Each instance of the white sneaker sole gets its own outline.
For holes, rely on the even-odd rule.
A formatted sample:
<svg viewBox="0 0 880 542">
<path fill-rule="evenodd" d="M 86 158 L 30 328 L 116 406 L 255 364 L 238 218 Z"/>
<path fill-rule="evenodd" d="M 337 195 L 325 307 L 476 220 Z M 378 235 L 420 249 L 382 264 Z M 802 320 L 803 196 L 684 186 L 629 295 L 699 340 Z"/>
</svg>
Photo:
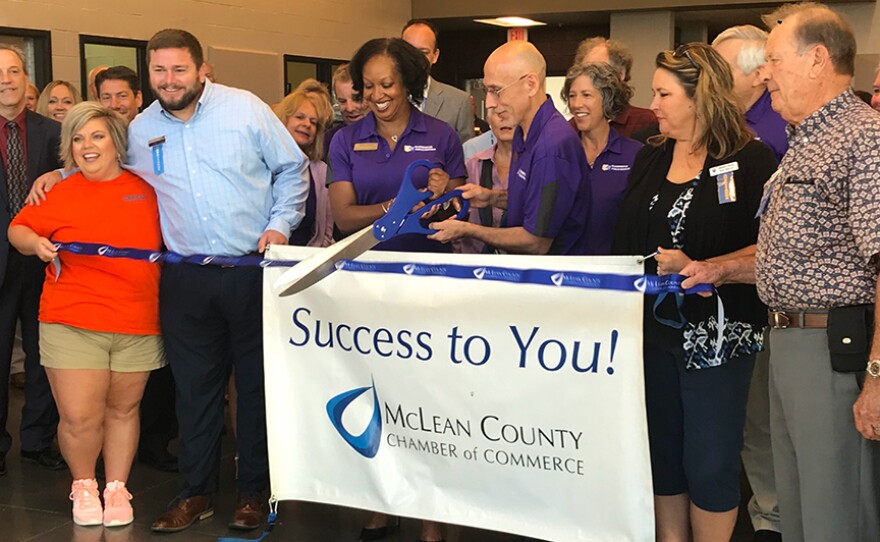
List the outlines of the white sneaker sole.
<svg viewBox="0 0 880 542">
<path fill-rule="evenodd" d="M 131 524 L 134 520 L 133 516 L 125 520 L 116 520 L 108 522 L 104 522 L 103 525 L 106 527 L 119 527 Z"/>
<path fill-rule="evenodd" d="M 81 526 L 87 527 L 94 526 L 98 526 L 103 524 L 103 520 L 91 521 L 85 521 L 74 517 L 73 520 L 76 525 Z"/>
</svg>

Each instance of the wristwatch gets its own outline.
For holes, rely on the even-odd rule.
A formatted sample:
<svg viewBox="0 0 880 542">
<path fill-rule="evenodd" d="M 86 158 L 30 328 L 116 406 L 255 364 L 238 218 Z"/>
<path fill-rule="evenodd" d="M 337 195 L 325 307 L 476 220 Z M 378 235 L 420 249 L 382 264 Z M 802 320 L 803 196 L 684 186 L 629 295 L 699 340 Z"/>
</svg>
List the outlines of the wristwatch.
<svg viewBox="0 0 880 542">
<path fill-rule="evenodd" d="M 880 378 L 880 359 L 869 360 L 866 369 L 867 374 L 874 378 Z"/>
</svg>

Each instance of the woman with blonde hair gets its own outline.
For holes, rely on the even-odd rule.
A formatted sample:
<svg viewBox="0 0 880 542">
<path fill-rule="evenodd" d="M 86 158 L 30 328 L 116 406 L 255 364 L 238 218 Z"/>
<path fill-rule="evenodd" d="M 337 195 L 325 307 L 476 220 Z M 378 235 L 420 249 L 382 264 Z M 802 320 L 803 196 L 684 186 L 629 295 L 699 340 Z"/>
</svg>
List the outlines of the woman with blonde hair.
<svg viewBox="0 0 880 542">
<path fill-rule="evenodd" d="M 93 256 L 56 250 L 55 242 L 78 242 L 159 251 L 162 245 L 157 202 L 153 189 L 141 178 L 121 168 L 126 158 L 127 122 L 120 115 L 91 101 L 73 107 L 62 124 L 60 153 L 66 168 L 79 170 L 54 188 L 41 205 L 27 205 L 13 220 L 8 231 L 9 242 L 24 255 L 35 255 L 45 262 L 55 261 L 57 265 L 48 265 L 39 310 L 40 354 L 59 410 L 58 442 L 73 477 L 71 492 L 73 521 L 78 525 L 122 526 L 134 521 L 126 483 L 137 446 L 139 430 L 139 406 L 150 371 L 166 365 L 159 325 L 159 266 L 150 262 Z M 99 454 L 103 454 L 106 484 L 101 505 L 95 470 Z"/>
<path fill-rule="evenodd" d="M 66 81 L 56 80 L 47 84 L 39 95 L 36 112 L 59 122 L 63 121 L 70 108 L 82 101 L 78 92 L 72 84 Z"/>
<path fill-rule="evenodd" d="M 330 93 L 325 84 L 320 82 L 313 78 L 308 78 L 300 83 L 294 91 L 302 91 L 315 97 L 320 102 L 322 111 L 319 112 L 322 122 L 325 126 L 325 131 L 332 124 L 334 117 Z"/>
<path fill-rule="evenodd" d="M 718 287 L 717 296 L 645 296 L 644 341 L 645 392 L 654 489 L 657 541 L 687 542 L 691 531 L 695 542 L 730 541 L 739 507 L 739 475 L 746 401 L 756 352 L 762 349 L 762 330 L 767 318 L 753 285 L 731 284 Z M 753 138 L 735 96 L 730 68 L 725 60 L 707 44 L 693 43 L 657 55 L 652 87 L 654 97 L 650 107 L 658 119 L 660 133 L 637 153 L 619 212 L 613 248 L 616 254 L 658 254 L 645 262 L 646 273 L 676 274 L 693 260 L 723 260 L 755 251 L 759 222 L 756 218 L 764 183 L 776 168 L 775 156 L 767 146 Z"/>
<path fill-rule="evenodd" d="M 25 105 L 28 110 L 36 112 L 38 100 L 40 95 L 39 91 L 35 85 L 29 83 L 26 92 L 26 105 Z"/>
<path fill-rule="evenodd" d="M 323 140 L 327 125 L 333 114 L 328 91 L 315 79 L 307 79 L 275 107 L 276 114 L 288 130 L 300 148 L 309 158 L 310 191 L 306 204 L 305 216 L 298 228 L 290 234 L 289 244 L 305 246 L 326 247 L 333 242 L 333 221 L 327 187 L 328 166 L 323 160 Z"/>
</svg>

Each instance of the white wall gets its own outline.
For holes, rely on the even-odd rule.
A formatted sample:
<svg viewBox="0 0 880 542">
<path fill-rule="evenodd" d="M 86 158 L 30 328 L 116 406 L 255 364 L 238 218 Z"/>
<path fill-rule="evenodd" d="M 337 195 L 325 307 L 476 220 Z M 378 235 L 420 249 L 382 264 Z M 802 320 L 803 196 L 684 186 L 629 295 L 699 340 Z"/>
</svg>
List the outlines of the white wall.
<svg viewBox="0 0 880 542">
<path fill-rule="evenodd" d="M 611 13 L 610 28 L 610 37 L 626 44 L 633 54 L 634 62 L 630 83 L 635 90 L 632 102 L 635 106 L 648 107 L 652 99 L 652 81 L 657 53 L 672 48 L 675 36 L 674 15 L 672 11 L 632 12 Z"/>
<path fill-rule="evenodd" d="M 79 34 L 147 40 L 158 30 L 171 27 L 186 29 L 198 37 L 207 53 L 209 47 L 278 54 L 288 54 L 328 58 L 349 58 L 362 43 L 374 37 L 399 35 L 400 29 L 411 16 L 411 0 L 77 0 L 0 0 L 0 26 L 52 31 L 53 74 L 55 78 L 68 80 L 80 87 Z M 275 73 L 269 76 L 273 81 L 282 79 L 283 67 L 280 59 Z M 281 99 L 280 87 L 276 96 L 260 96 L 271 102 Z M 223 66 L 216 66 L 218 74 L 223 79 Z"/>
</svg>

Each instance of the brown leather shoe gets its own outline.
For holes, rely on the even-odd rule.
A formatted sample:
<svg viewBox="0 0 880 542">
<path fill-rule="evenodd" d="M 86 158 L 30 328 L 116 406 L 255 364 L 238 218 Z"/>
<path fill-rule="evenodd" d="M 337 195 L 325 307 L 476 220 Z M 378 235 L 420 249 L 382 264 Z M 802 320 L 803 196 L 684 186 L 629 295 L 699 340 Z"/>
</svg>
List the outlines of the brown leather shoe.
<svg viewBox="0 0 880 542">
<path fill-rule="evenodd" d="M 153 523 L 151 527 L 152 531 L 157 532 L 172 533 L 184 530 L 193 524 L 195 521 L 207 519 L 213 515 L 213 510 L 210 497 L 206 496 L 196 496 L 185 499 L 179 499 L 173 507 L 168 509 L 160 518 Z"/>
<path fill-rule="evenodd" d="M 239 499 L 239 504 L 234 512 L 232 520 L 228 526 L 232 529 L 247 531 L 255 529 L 261 525 L 266 519 L 266 511 L 262 501 L 252 497 L 248 498 L 242 498 Z"/>
</svg>

